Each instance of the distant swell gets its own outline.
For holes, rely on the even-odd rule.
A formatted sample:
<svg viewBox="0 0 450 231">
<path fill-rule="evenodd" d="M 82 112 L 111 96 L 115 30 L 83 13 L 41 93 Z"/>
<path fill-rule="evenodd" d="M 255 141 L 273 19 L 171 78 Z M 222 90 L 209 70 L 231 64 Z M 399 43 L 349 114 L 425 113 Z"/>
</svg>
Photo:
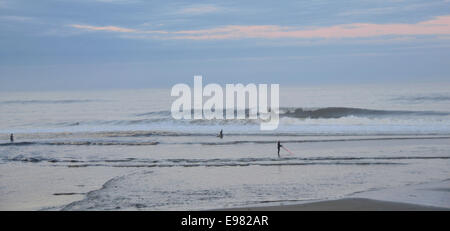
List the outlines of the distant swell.
<svg viewBox="0 0 450 231">
<path fill-rule="evenodd" d="M 90 102 L 97 101 L 99 100 L 11 100 L 9 101 L 0 101 L 0 104 L 62 104 L 81 103 L 85 103 Z"/>
<path fill-rule="evenodd" d="M 423 96 L 403 97 L 397 97 L 392 100 L 410 101 L 432 101 L 430 102 L 437 101 L 450 101 L 450 95 L 423 95 Z"/>
</svg>

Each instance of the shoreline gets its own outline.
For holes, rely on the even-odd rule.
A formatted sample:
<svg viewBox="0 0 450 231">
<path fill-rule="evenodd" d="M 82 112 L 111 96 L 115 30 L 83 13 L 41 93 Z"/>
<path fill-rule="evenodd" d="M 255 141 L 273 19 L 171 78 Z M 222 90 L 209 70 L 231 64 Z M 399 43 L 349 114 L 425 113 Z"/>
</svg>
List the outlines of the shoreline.
<svg viewBox="0 0 450 231">
<path fill-rule="evenodd" d="M 220 209 L 220 211 L 450 211 L 450 178 L 442 181 L 415 184 L 377 190 L 371 190 L 355 193 L 342 198 L 323 200 L 308 201 L 297 203 L 277 204 Z"/>
<path fill-rule="evenodd" d="M 441 207 L 428 206 L 416 204 L 376 200 L 364 198 L 343 198 L 343 199 L 319 201 L 317 202 L 312 202 L 297 204 L 263 206 L 259 207 L 247 207 L 224 209 L 219 209 L 219 211 L 450 211 L 450 209 Z"/>
</svg>

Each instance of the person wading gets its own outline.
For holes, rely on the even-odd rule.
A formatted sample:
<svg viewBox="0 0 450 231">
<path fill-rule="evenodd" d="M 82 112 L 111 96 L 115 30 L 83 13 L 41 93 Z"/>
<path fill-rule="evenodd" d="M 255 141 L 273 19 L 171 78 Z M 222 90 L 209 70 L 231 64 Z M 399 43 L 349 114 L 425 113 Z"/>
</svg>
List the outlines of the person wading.
<svg viewBox="0 0 450 231">
<path fill-rule="evenodd" d="M 280 159 L 280 150 L 282 146 L 279 140 L 277 143 L 278 156 Z"/>
</svg>

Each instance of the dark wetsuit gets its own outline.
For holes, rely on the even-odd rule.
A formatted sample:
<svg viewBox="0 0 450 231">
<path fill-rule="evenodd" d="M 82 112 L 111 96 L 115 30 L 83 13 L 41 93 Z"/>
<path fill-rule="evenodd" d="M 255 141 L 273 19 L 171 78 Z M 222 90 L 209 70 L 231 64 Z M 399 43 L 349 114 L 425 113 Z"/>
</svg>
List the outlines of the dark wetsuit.
<svg viewBox="0 0 450 231">
<path fill-rule="evenodd" d="M 10 136 L 10 142 L 14 142 L 14 137 L 12 133 Z"/>
<path fill-rule="evenodd" d="M 223 137 L 223 130 L 221 130 L 218 136 L 219 137 L 222 139 Z"/>
<path fill-rule="evenodd" d="M 277 143 L 278 155 L 279 158 L 280 156 L 280 149 L 282 146 L 279 140 Z"/>
</svg>

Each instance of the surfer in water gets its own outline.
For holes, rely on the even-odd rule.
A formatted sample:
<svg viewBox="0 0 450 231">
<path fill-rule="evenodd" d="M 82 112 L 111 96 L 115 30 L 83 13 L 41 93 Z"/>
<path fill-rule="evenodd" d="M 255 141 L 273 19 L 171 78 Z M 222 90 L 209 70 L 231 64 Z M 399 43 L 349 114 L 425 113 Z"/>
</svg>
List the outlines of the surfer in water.
<svg viewBox="0 0 450 231">
<path fill-rule="evenodd" d="M 279 140 L 277 143 L 278 156 L 280 159 L 280 150 L 282 146 Z"/>
<path fill-rule="evenodd" d="M 223 129 L 221 129 L 221 130 L 217 136 L 218 137 L 222 139 L 223 139 Z"/>
<path fill-rule="evenodd" d="M 14 137 L 12 133 L 10 135 L 10 141 L 11 143 L 14 142 Z"/>
</svg>

